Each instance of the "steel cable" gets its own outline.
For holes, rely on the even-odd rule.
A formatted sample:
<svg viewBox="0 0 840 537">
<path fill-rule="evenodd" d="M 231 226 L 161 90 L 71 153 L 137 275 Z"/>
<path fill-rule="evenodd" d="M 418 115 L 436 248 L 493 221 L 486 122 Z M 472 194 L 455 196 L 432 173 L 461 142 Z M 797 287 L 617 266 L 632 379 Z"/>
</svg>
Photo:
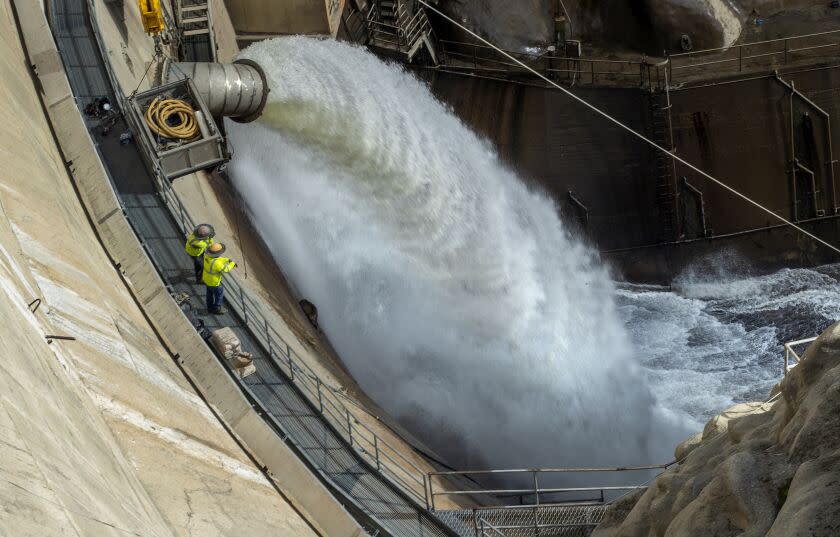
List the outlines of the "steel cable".
<svg viewBox="0 0 840 537">
<path fill-rule="evenodd" d="M 793 222 L 781 216 L 732 187 L 719 180 L 641 134 L 612 116 L 548 78 L 463 25 L 450 17 L 424 0 L 417 0 L 423 5 L 433 12 L 466 32 L 473 37 L 562 92 L 587 108 L 661 152 L 666 153 L 671 158 L 725 189 L 733 194 L 785 224 L 790 226 L 798 231 L 839 254 L 840 248 L 820 238 L 804 229 Z M 666 86 L 668 82 L 666 77 Z"/>
</svg>

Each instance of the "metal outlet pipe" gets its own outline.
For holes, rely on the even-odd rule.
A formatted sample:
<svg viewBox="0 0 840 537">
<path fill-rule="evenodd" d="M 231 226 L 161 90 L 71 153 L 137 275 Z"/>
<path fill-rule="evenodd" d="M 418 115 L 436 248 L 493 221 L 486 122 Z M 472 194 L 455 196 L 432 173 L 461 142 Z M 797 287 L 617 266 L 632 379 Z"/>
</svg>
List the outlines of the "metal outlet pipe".
<svg viewBox="0 0 840 537">
<path fill-rule="evenodd" d="M 269 89 L 264 71 L 257 63 L 246 59 L 241 59 L 229 64 L 205 62 L 172 62 L 168 70 L 168 80 L 190 78 L 213 117 L 221 116 L 229 117 L 235 121 L 245 123 L 255 120 L 260 116 L 266 103 Z"/>
</svg>

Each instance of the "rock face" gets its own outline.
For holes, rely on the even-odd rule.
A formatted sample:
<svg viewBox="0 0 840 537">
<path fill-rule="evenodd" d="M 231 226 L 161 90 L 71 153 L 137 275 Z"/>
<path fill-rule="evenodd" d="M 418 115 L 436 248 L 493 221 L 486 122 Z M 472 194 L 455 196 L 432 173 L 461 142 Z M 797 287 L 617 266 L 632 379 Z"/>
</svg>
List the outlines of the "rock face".
<svg viewBox="0 0 840 537">
<path fill-rule="evenodd" d="M 504 48 L 520 50 L 530 47 L 545 47 L 555 41 L 553 16 L 563 13 L 564 5 L 571 22 L 570 31 L 566 38 L 579 39 L 598 49 L 613 52 L 633 52 L 661 56 L 663 52 L 678 53 L 690 46 L 692 50 L 727 47 L 736 42 L 744 29 L 755 18 L 780 17 L 772 26 L 779 35 L 794 35 L 814 32 L 823 29 L 815 23 L 831 17 L 827 6 L 808 0 L 638 0 L 630 2 L 617 2 L 613 0 L 561 0 L 522 0 L 515 2 L 504 0 L 441 0 L 439 5 L 450 14 Z M 750 40 L 780 37 L 774 33 L 770 35 L 748 36 Z"/>
<path fill-rule="evenodd" d="M 683 49 L 683 35 L 687 36 L 689 45 L 695 50 L 728 46 L 737 39 L 742 29 L 743 17 L 731 2 L 724 0 L 645 0 L 638 2 L 617 3 L 600 0 L 577 0 L 578 6 L 572 18 L 577 24 L 578 37 L 605 49 L 623 48 L 658 56 L 665 50 L 680 53 Z"/>
<path fill-rule="evenodd" d="M 445 11 L 470 28 L 475 29 L 492 41 L 503 48 L 514 50 L 522 50 L 528 47 L 541 47 L 554 42 L 554 31 L 553 12 L 555 0 L 519 0 L 515 2 L 495 0 L 447 0 L 440 4 Z M 456 39 L 471 41 L 471 39 L 460 36 L 452 36 Z"/>
<path fill-rule="evenodd" d="M 655 480 L 647 490 L 614 505 L 592 537 L 720 537 L 731 536 L 754 537 L 835 537 L 840 534 L 840 326 L 840 322 L 827 330 L 807 351 L 802 362 L 781 383 L 781 396 L 770 404 L 752 403 L 736 405 L 710 420 L 701 434 L 693 436 L 677 447 L 676 456 L 681 462 Z"/>
</svg>

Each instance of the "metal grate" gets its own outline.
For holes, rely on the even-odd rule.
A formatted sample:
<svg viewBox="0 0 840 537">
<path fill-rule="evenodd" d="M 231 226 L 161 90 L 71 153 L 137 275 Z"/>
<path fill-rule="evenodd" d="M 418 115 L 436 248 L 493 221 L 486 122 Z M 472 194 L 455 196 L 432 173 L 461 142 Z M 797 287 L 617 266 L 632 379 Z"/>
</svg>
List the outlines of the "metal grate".
<svg viewBox="0 0 840 537">
<path fill-rule="evenodd" d="M 607 505 L 581 505 L 577 506 L 555 505 L 534 506 L 436 511 L 437 517 L 463 535 L 471 535 L 478 537 L 501 535 L 509 537 L 586 537 L 603 520 Z"/>
</svg>

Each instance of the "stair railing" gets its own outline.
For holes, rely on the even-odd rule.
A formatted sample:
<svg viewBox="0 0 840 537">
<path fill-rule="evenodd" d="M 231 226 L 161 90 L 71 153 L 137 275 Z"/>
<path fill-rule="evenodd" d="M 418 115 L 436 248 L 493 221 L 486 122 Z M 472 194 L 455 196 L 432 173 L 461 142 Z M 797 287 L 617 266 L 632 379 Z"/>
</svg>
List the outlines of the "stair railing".
<svg viewBox="0 0 840 537">
<path fill-rule="evenodd" d="M 815 337 L 808 338 L 787 342 L 784 345 L 784 362 L 783 375 L 787 375 L 790 370 L 801 362 L 802 358 L 796 351 L 795 348 L 810 344 L 817 339 L 816 335 Z"/>
<path fill-rule="evenodd" d="M 399 0 L 395 0 L 396 4 L 395 14 L 395 23 L 382 22 L 379 2 L 372 3 L 366 14 L 366 24 L 370 44 L 374 45 L 381 44 L 388 44 L 403 53 L 409 53 L 416 45 L 419 39 L 423 38 L 424 34 L 428 36 L 433 36 L 433 28 L 423 8 L 418 8 L 413 14 L 409 12 L 406 2 Z"/>
</svg>

